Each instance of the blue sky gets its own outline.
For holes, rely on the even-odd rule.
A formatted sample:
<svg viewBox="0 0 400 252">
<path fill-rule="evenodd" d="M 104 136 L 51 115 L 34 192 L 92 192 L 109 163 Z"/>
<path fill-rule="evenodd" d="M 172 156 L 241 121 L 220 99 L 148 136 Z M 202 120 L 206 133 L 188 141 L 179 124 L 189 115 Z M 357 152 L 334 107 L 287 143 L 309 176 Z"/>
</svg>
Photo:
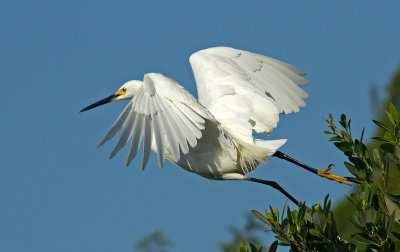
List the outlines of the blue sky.
<svg viewBox="0 0 400 252">
<path fill-rule="evenodd" d="M 366 125 L 367 136 L 371 136 L 372 118 L 369 90 L 372 84 L 383 87 L 400 63 L 399 3 L 394 1 L 378 4 L 374 1 L 346 1 L 189 1 L 44 1 L 5 1 L 0 9 L 0 79 L 2 94 L 0 101 L 2 142 L 0 146 L 1 173 L 0 178 L 0 251 L 132 251 L 136 240 L 157 228 L 162 229 L 176 243 L 175 251 L 213 251 L 218 241 L 229 238 L 227 230 L 229 224 L 243 224 L 245 213 L 253 209 L 261 211 L 270 205 L 282 208 L 286 200 L 278 191 L 262 185 L 235 181 L 225 182 L 211 181 L 185 171 L 168 163 L 161 169 L 157 168 L 156 156 L 152 155 L 145 171 L 139 170 L 140 159 L 125 167 L 126 148 L 113 159 L 107 159 L 115 141 L 97 150 L 97 145 L 125 106 L 125 102 L 110 104 L 82 114 L 78 113 L 80 109 L 114 92 L 123 83 L 132 79 L 142 79 L 146 72 L 160 72 L 175 79 L 196 96 L 195 82 L 188 61 L 190 54 L 204 48 L 224 45 L 260 53 L 286 61 L 306 71 L 311 84 L 304 89 L 311 95 L 301 113 L 282 116 L 278 128 L 274 130 L 271 139 L 285 138 L 290 139 L 281 151 L 318 168 L 334 163 L 336 174 L 347 175 L 342 164 L 344 159 L 322 132 L 327 127 L 322 119 L 332 112 L 337 119 L 342 112 L 351 117 L 355 135 Z M 321 202 L 328 192 L 337 203 L 350 188 L 320 178 L 282 160 L 271 160 L 267 165 L 260 166 L 252 176 L 276 181 L 298 199 L 313 203 Z M 271 241 L 271 235 L 266 235 L 265 241 Z"/>
</svg>

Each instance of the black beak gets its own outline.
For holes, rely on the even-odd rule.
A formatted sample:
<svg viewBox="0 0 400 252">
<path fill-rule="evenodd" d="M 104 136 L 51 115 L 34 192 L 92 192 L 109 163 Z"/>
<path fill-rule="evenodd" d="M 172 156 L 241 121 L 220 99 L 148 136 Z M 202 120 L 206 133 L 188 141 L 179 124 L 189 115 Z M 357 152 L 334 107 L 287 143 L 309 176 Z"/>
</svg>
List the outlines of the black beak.
<svg viewBox="0 0 400 252">
<path fill-rule="evenodd" d="M 110 96 L 103 99 L 88 106 L 82 109 L 80 112 L 83 112 L 94 108 L 99 106 L 110 102 L 115 98 L 119 96 L 119 94 L 114 94 Z"/>
</svg>

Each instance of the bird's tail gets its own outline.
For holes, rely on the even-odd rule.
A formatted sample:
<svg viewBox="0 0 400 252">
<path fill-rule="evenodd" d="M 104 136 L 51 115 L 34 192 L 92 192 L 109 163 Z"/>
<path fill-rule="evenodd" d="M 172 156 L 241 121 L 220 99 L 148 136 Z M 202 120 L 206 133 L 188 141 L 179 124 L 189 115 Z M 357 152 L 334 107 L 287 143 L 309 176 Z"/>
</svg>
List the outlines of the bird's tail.
<svg viewBox="0 0 400 252">
<path fill-rule="evenodd" d="M 254 139 L 254 144 L 244 143 L 245 142 L 240 143 L 240 154 L 241 152 L 240 164 L 245 174 L 253 170 L 262 162 L 266 160 L 274 154 L 280 147 L 286 143 L 287 139 L 271 140 Z"/>
</svg>

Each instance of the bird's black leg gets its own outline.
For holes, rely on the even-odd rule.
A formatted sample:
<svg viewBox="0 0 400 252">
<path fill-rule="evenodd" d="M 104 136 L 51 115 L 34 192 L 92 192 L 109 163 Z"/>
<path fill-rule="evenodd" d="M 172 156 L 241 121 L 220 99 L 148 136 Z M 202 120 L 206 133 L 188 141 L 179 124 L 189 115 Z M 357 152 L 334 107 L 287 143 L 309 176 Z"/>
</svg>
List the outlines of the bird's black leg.
<svg viewBox="0 0 400 252">
<path fill-rule="evenodd" d="M 300 203 L 277 183 L 274 181 L 270 181 L 258 179 L 250 177 L 246 177 L 246 180 L 263 184 L 268 185 L 278 190 L 282 193 L 294 203 L 297 205 Z"/>
<path fill-rule="evenodd" d="M 272 155 L 275 157 L 286 160 L 303 168 L 313 173 L 318 175 L 318 170 L 297 160 L 279 151 L 277 151 Z"/>
<path fill-rule="evenodd" d="M 316 169 L 297 160 L 279 151 L 277 151 L 272 155 L 275 157 L 286 160 L 303 168 L 309 171 L 322 177 L 323 177 L 342 183 L 349 185 L 349 183 L 345 181 L 348 180 L 353 181 L 350 179 L 333 174 L 327 172 L 333 167 L 333 164 L 331 164 L 325 169 L 321 171 Z"/>
</svg>

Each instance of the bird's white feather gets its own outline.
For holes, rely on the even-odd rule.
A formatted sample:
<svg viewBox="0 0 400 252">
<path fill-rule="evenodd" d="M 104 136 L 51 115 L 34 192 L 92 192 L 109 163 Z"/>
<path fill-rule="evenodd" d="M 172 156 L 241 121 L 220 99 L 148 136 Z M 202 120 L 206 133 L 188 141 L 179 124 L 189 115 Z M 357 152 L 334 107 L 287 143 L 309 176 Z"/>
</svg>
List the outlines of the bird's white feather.
<svg viewBox="0 0 400 252">
<path fill-rule="evenodd" d="M 196 81 L 200 103 L 206 107 L 228 132 L 239 140 L 254 145 L 253 132 L 270 134 L 272 129 L 277 126 L 279 119 L 279 113 L 290 113 L 299 111 L 299 108 L 305 106 L 304 98 L 308 97 L 307 93 L 298 86 L 308 84 L 307 80 L 302 77 L 306 73 L 292 65 L 258 54 L 226 47 L 216 47 L 199 51 L 191 55 L 190 61 Z"/>
<path fill-rule="evenodd" d="M 205 119 L 214 119 L 190 94 L 173 80 L 161 74 L 150 73 L 145 75 L 143 85 L 139 89 L 137 94 L 133 97 L 103 140 L 99 145 L 99 147 L 114 136 L 123 127 L 122 133 L 117 143 L 109 158 L 114 157 L 127 142 L 132 139 L 128 156 L 126 162 L 126 166 L 135 158 L 143 140 L 143 152 L 142 169 L 144 169 L 148 160 L 151 147 L 154 141 L 155 149 L 157 153 L 160 167 L 163 165 L 167 153 L 172 156 L 172 161 L 177 162 L 180 158 L 181 153 L 185 154 L 189 152 L 189 147 L 193 147 L 197 145 L 197 140 L 202 137 L 201 129 L 204 129 Z"/>
</svg>

